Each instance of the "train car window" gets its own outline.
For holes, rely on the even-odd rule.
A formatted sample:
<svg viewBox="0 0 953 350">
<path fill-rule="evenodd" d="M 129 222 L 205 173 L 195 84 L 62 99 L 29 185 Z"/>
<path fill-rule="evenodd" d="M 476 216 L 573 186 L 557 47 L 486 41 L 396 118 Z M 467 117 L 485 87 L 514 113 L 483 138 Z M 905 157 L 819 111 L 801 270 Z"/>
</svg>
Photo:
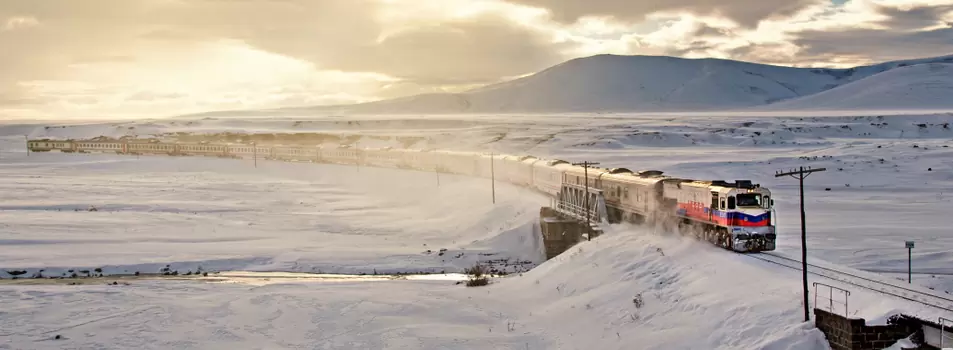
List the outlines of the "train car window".
<svg viewBox="0 0 953 350">
<path fill-rule="evenodd" d="M 732 209 L 736 209 L 736 198 L 733 196 L 731 196 L 727 198 L 727 209 L 732 210 Z"/>
<path fill-rule="evenodd" d="M 726 202 L 724 198 L 723 197 L 720 201 L 720 208 L 721 210 L 725 210 L 726 208 Z"/>
<path fill-rule="evenodd" d="M 624 199 L 628 199 L 629 197 L 629 193 L 628 188 L 624 188 L 623 194 L 624 198 Z"/>
<path fill-rule="evenodd" d="M 763 199 L 763 207 L 766 209 L 770 209 L 771 205 L 771 197 L 769 196 L 764 196 Z"/>
</svg>

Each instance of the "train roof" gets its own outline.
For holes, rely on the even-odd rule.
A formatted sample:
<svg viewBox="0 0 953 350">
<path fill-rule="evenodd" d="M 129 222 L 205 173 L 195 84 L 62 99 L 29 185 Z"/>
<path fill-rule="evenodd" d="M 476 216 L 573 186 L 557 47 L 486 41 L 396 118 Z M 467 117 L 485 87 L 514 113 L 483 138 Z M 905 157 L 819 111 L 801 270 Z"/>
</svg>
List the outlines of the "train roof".
<svg viewBox="0 0 953 350">
<path fill-rule="evenodd" d="M 750 180 L 737 180 L 733 183 L 728 182 L 723 180 L 712 180 L 710 182 L 712 186 L 731 188 L 751 189 L 760 187 L 760 184 L 755 184 Z"/>
<path fill-rule="evenodd" d="M 608 173 L 612 174 L 616 174 L 625 173 L 631 174 L 635 173 L 633 171 L 626 168 L 610 168 L 609 170 L 608 168 Z"/>
<path fill-rule="evenodd" d="M 645 171 L 640 171 L 635 175 L 642 177 L 662 177 L 664 173 L 663 171 L 655 170 L 643 170 Z"/>
<path fill-rule="evenodd" d="M 734 189 L 752 189 L 761 188 L 761 184 L 755 184 L 750 180 L 735 180 L 735 182 L 728 182 L 724 180 L 701 180 L 681 179 L 677 179 L 677 182 L 681 182 L 679 186 L 687 186 L 705 188 L 719 190 L 723 189 L 727 190 Z"/>
<path fill-rule="evenodd" d="M 41 139 L 30 139 L 27 141 L 32 142 L 60 142 L 75 141 L 71 139 L 66 139 L 48 138 L 45 138 Z"/>
</svg>

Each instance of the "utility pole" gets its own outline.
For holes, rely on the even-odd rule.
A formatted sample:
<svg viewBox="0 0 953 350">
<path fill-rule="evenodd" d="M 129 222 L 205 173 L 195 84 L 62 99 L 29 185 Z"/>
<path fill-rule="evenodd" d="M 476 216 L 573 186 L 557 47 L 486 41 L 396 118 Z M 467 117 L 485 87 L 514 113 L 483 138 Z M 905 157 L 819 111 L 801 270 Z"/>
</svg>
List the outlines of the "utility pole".
<svg viewBox="0 0 953 350">
<path fill-rule="evenodd" d="M 787 172 L 777 172 L 775 177 L 790 176 L 799 180 L 800 196 L 801 235 L 803 293 L 804 295 L 804 321 L 807 322 L 810 320 L 807 277 L 806 248 L 806 231 L 805 220 L 804 197 L 804 179 L 812 173 L 826 170 L 826 168 L 806 169 L 802 166 L 798 170 L 794 170 Z"/>
<path fill-rule="evenodd" d="M 585 207 L 585 214 L 587 229 L 591 229 L 590 216 L 589 194 L 588 177 L 588 168 L 593 165 L 598 165 L 601 163 L 595 162 L 583 161 L 585 162 L 573 163 L 571 164 L 575 166 L 580 166 L 580 165 L 584 167 L 585 187 L 585 201 L 584 199 Z M 587 240 L 591 242 L 591 231 L 587 236 Z"/>
<path fill-rule="evenodd" d="M 495 205 L 495 179 L 494 158 L 494 153 L 492 152 L 490 153 L 491 169 L 491 185 L 492 197 L 492 201 Z"/>
<path fill-rule="evenodd" d="M 912 250 L 914 247 L 914 241 L 905 241 L 905 246 L 908 250 L 908 284 L 912 284 Z"/>
<path fill-rule="evenodd" d="M 252 141 L 253 151 L 254 167 L 257 168 L 257 143 Z"/>
<path fill-rule="evenodd" d="M 30 147 L 29 142 L 28 135 L 24 135 L 24 136 L 26 143 L 27 156 L 29 157 L 30 155 Z"/>
</svg>

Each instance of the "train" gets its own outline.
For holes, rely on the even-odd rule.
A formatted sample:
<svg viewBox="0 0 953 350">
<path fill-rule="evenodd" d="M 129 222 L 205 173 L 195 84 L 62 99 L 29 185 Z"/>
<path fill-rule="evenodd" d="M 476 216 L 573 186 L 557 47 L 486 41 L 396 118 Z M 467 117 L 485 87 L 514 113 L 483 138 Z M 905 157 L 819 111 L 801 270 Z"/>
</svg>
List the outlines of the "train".
<svg viewBox="0 0 953 350">
<path fill-rule="evenodd" d="M 437 172 L 495 179 L 535 190 L 557 198 L 563 184 L 585 185 L 602 191 L 609 223 L 658 224 L 673 227 L 720 247 L 738 252 L 758 252 L 775 250 L 777 241 L 774 202 L 770 190 L 749 180 L 702 180 L 671 177 L 658 170 L 635 171 L 625 168 L 602 168 L 574 165 L 564 160 L 512 155 L 429 149 L 357 148 L 347 145 L 338 145 L 334 147 L 201 142 L 187 143 L 156 140 L 66 140 L 37 139 L 26 141 L 30 152 L 50 152 L 81 153 L 104 152 L 128 155 L 210 156 L 228 158 L 259 158 L 284 161 L 366 166 Z"/>
</svg>

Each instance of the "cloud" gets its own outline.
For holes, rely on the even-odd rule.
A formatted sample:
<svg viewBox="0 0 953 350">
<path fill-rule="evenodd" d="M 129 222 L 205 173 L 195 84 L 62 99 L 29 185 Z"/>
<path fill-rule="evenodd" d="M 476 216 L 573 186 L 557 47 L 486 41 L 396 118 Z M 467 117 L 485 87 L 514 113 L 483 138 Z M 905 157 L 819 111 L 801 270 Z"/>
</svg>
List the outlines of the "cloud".
<svg viewBox="0 0 953 350">
<path fill-rule="evenodd" d="M 28 14 L 43 21 L 43 30 L 11 32 L 0 36 L 0 47 L 19 47 L 17 54 L 0 56 L 0 65 L 14 68 L 0 71 L 0 86 L 10 90 L 19 82 L 40 82 L 18 90 L 18 94 L 49 99 L 54 106 L 57 100 L 83 101 L 81 109 L 93 105 L 85 98 L 75 98 L 76 90 L 53 81 L 89 82 L 101 88 L 95 89 L 106 106 L 130 100 L 139 103 L 179 100 L 184 104 L 203 99 L 257 105 L 303 101 L 360 101 L 425 92 L 458 91 L 497 81 L 510 76 L 530 73 L 569 58 L 565 53 L 572 42 L 554 43 L 552 30 L 526 20 L 544 16 L 545 12 L 495 1 L 433 0 L 396 1 L 382 0 L 149 0 L 129 1 L 107 0 L 44 0 L 0 4 L 0 19 L 4 13 Z M 274 98 L 240 93 L 245 88 L 261 94 L 266 84 L 305 87 L 294 92 L 270 92 Z M 215 97 L 215 89 L 235 90 L 242 100 Z M 184 99 L 144 99 L 140 97 L 185 93 L 181 90 L 191 90 Z M 236 77 L 245 77 L 240 84 L 217 85 L 199 79 L 235 82 Z M 129 100 L 116 90 L 145 91 Z M 277 67 L 286 67 L 285 71 L 274 73 Z"/>
<path fill-rule="evenodd" d="M 421 83 L 455 81 L 464 84 L 495 81 L 504 76 L 529 73 L 567 58 L 559 51 L 566 46 L 553 43 L 550 34 L 509 20 L 494 9 L 478 8 L 468 16 L 449 13 L 421 18 L 412 17 L 418 5 L 426 14 L 428 1 L 406 2 L 390 5 L 366 0 L 329 0 L 320 2 L 287 0 L 281 2 L 247 0 L 236 2 L 204 1 L 180 10 L 190 13 L 184 20 L 193 29 L 189 32 L 209 31 L 214 36 L 235 38 L 260 49 L 312 62 L 317 66 L 346 71 L 375 72 Z M 379 19 L 396 8 L 404 11 L 389 24 Z M 158 32 L 163 37 L 170 37 L 170 32 Z M 208 23 L 208 16 L 216 18 Z"/>
<path fill-rule="evenodd" d="M 167 115 L 208 109 L 265 108 L 310 104 L 359 102 L 431 92 L 456 92 L 532 73 L 575 57 L 607 53 L 729 58 L 784 65 L 847 65 L 951 53 L 949 22 L 953 22 L 953 0 L 853 0 L 839 5 L 823 0 L 574 0 L 72 0 L 37 1 L 0 1 L 0 48 L 14 48 L 0 55 L 0 111 L 35 109 L 36 114 L 89 113 L 99 115 Z"/>
<path fill-rule="evenodd" d="M 686 12 L 701 15 L 721 15 L 745 26 L 754 27 L 762 20 L 776 16 L 786 16 L 794 13 L 810 5 L 824 2 L 820 0 L 506 0 L 515 3 L 544 8 L 550 10 L 556 19 L 562 22 L 572 22 L 586 16 L 596 16 L 613 17 L 624 20 L 633 21 L 640 21 L 646 19 L 648 15 L 659 12 Z"/>
<path fill-rule="evenodd" d="M 660 54 L 687 57 L 715 57 L 791 66 L 813 66 L 844 67 L 886 61 L 953 54 L 953 41 L 947 22 L 953 19 L 953 3 L 945 0 L 938 1 L 924 0 L 920 3 L 899 3 L 887 1 L 855 1 L 841 5 L 825 4 L 811 6 L 792 16 L 764 20 L 754 29 L 723 22 L 716 17 L 702 17 L 691 15 L 657 14 L 650 16 L 659 22 L 659 28 L 652 33 L 633 35 L 629 38 L 632 53 Z"/>
<path fill-rule="evenodd" d="M 796 60 L 821 65 L 842 62 L 844 66 L 907 59 L 948 55 L 953 53 L 953 26 L 948 22 L 953 21 L 953 1 L 924 1 L 918 4 L 913 2 L 903 3 L 893 1 L 869 2 L 857 2 L 849 10 L 856 22 L 850 24 L 814 29 L 806 26 L 790 33 L 787 42 L 798 47 Z M 835 12 L 830 15 L 839 18 L 840 13 Z"/>
<path fill-rule="evenodd" d="M 826 62 L 838 57 L 842 58 L 851 58 L 856 61 L 870 63 L 875 62 L 870 58 L 877 57 L 876 61 L 885 61 L 948 55 L 953 53 L 953 27 L 933 30 L 914 32 L 904 32 L 889 30 L 876 30 L 864 29 L 837 31 L 807 31 L 798 33 L 793 43 L 803 49 L 799 53 L 801 59 L 807 61 Z"/>
<path fill-rule="evenodd" d="M 33 27 L 39 25 L 39 21 L 35 18 L 30 16 L 14 16 L 6 19 L 0 27 L 0 31 L 10 31 L 28 28 Z"/>
<path fill-rule="evenodd" d="M 552 43 L 545 33 L 538 33 L 498 19 L 480 18 L 471 21 L 446 23 L 419 27 L 399 32 L 384 39 L 377 45 L 365 48 L 364 52 L 356 57 L 348 57 L 332 64 L 353 69 L 379 72 L 417 82 L 447 83 L 451 79 L 460 83 L 492 82 L 506 76 L 529 73 L 560 62 L 566 58 L 560 54 L 560 45 Z"/>
<path fill-rule="evenodd" d="M 913 30 L 922 30 L 939 26 L 946 27 L 953 26 L 950 22 L 952 19 L 945 19 L 953 14 L 953 4 L 942 5 L 902 8 L 880 5 L 875 5 L 878 13 L 887 18 L 877 23 L 882 26 L 891 30 L 898 30 L 902 31 Z"/>
</svg>

